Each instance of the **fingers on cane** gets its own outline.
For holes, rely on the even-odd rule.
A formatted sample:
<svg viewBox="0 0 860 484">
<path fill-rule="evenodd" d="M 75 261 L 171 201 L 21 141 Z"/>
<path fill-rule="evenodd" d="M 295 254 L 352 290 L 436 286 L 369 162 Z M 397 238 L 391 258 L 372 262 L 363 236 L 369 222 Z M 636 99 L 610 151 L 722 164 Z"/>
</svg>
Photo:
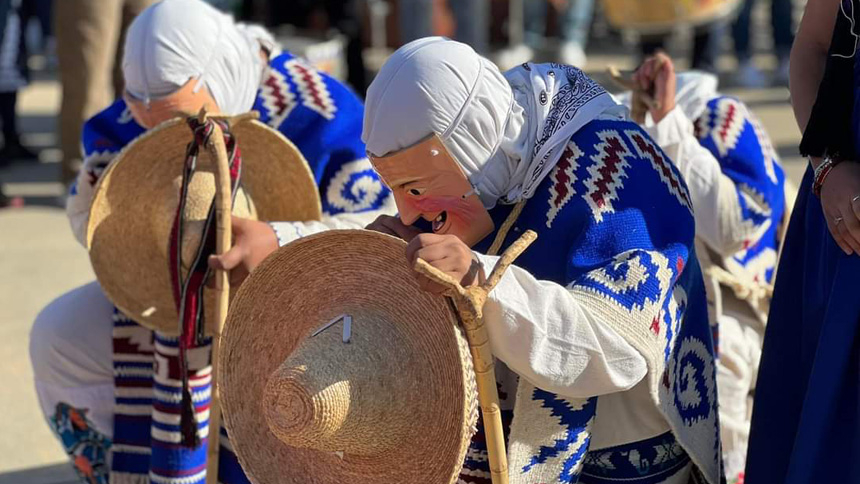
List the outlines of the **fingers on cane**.
<svg viewBox="0 0 860 484">
<path fill-rule="evenodd" d="M 244 253 L 241 247 L 235 246 L 221 255 L 213 255 L 209 257 L 208 262 L 209 267 L 214 270 L 231 270 L 239 266 L 242 262 L 244 257 Z"/>
</svg>

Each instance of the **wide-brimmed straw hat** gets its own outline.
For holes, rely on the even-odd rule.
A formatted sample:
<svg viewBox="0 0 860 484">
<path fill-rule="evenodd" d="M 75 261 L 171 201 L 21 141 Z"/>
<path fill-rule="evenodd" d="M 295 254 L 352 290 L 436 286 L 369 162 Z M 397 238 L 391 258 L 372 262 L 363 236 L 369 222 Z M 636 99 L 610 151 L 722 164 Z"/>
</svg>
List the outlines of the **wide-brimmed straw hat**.
<svg viewBox="0 0 860 484">
<path fill-rule="evenodd" d="M 111 301 L 130 318 L 149 328 L 173 335 L 179 334 L 180 328 L 172 290 L 168 253 L 171 230 L 179 201 L 181 181 L 187 145 L 193 138 L 192 131 L 182 118 L 166 122 L 140 136 L 124 149 L 98 182 L 90 208 L 86 239 L 93 269 L 101 286 Z M 318 191 L 307 163 L 298 149 L 280 133 L 256 121 L 245 121 L 235 125 L 232 130 L 242 155 L 240 187 L 235 197 L 233 214 L 240 217 L 271 221 L 294 221 L 319 220 L 321 213 Z M 197 169 L 190 179 L 183 232 L 182 270 L 186 274 L 199 247 L 204 222 L 215 193 L 215 163 L 207 149 L 200 149 Z M 205 314 L 213 314 L 214 291 L 207 288 L 204 295 Z M 207 326 L 212 327 L 214 318 L 207 318 Z"/>
<path fill-rule="evenodd" d="M 301 239 L 282 248 L 262 263 L 241 287 L 232 304 L 222 339 L 222 352 L 218 365 L 224 413 L 232 445 L 246 474 L 257 484 L 293 483 L 350 484 L 454 483 L 461 468 L 477 417 L 477 393 L 469 349 L 447 300 L 421 291 L 405 259 L 405 242 L 370 230 L 328 231 Z"/>
</svg>

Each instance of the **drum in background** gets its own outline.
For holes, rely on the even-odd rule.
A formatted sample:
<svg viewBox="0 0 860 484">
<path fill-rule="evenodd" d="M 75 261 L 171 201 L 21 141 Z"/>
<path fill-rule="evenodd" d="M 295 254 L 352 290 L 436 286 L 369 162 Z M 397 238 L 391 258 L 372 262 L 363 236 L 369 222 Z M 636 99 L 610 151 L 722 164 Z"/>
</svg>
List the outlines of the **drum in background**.
<svg viewBox="0 0 860 484">
<path fill-rule="evenodd" d="M 614 28 L 636 31 L 642 34 L 660 34 L 669 33 L 679 26 L 693 27 L 709 23 L 733 15 L 736 11 L 740 4 L 740 0 L 602 0 L 602 5 L 607 18 Z"/>
</svg>

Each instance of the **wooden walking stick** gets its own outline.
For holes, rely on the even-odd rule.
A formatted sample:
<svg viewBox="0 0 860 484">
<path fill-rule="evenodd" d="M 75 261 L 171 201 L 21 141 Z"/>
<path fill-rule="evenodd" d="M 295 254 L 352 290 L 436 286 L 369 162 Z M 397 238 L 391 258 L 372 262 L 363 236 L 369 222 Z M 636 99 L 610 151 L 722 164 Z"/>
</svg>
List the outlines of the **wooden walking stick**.
<svg viewBox="0 0 860 484">
<path fill-rule="evenodd" d="M 496 379 L 494 371 L 494 361 L 486 327 L 483 321 L 483 307 L 489 294 L 498 283 L 508 267 L 537 237 L 536 232 L 527 231 L 505 251 L 487 279 L 483 284 L 464 288 L 452 278 L 421 259 L 416 260 L 415 270 L 447 288 L 449 297 L 453 299 L 472 354 L 478 392 L 479 403 L 483 420 L 492 484 L 507 484 L 509 480 L 507 460 Z"/>
<path fill-rule="evenodd" d="M 216 300 L 213 316 L 216 322 L 216 327 L 212 342 L 211 358 L 212 362 L 212 385 L 210 405 L 206 484 L 218 484 L 221 416 L 220 409 L 218 383 L 216 378 L 220 353 L 220 339 L 228 312 L 230 288 L 228 272 L 223 270 L 216 270 L 213 276 L 215 284 Z M 216 255 L 222 255 L 232 247 L 231 219 L 232 215 L 232 188 L 229 161 L 223 132 L 219 124 L 215 123 L 207 147 L 215 164 L 215 181 L 216 185 L 215 202 Z M 204 108 L 199 113 L 198 120 L 202 123 L 209 119 L 224 119 L 232 126 L 244 121 L 257 118 L 258 114 L 253 112 L 231 117 L 222 117 L 208 116 Z"/>
</svg>

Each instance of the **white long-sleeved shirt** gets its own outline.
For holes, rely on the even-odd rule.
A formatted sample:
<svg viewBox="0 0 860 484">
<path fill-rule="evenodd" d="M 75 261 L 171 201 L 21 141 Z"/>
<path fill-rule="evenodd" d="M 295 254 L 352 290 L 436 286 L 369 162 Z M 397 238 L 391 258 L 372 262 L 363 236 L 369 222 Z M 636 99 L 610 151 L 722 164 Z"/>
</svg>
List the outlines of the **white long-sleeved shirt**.
<svg viewBox="0 0 860 484">
<path fill-rule="evenodd" d="M 645 376 L 648 370 L 645 358 L 618 333 L 595 317 L 564 287 L 554 282 L 539 280 L 522 268 L 512 264 L 490 295 L 484 309 L 484 321 L 487 326 L 494 355 L 510 369 L 540 388 L 571 398 L 581 398 L 602 395 L 598 402 L 592 446 L 596 449 L 647 439 L 668 431 L 669 427 L 652 400 Z M 323 230 L 357 228 L 366 221 L 354 215 L 333 217 L 317 222 L 294 222 L 272 223 L 281 245 Z M 475 253 L 487 274 L 495 265 L 499 257 Z"/>
<path fill-rule="evenodd" d="M 553 282 L 539 280 L 523 269 L 513 265 L 492 292 L 484 309 L 484 319 L 489 331 L 494 354 L 511 369 L 542 389 L 573 398 L 581 398 L 627 390 L 636 385 L 648 373 L 644 357 L 611 328 L 599 322 L 580 305 L 566 288 Z M 343 214 L 316 222 L 279 222 L 270 224 L 276 232 L 281 245 L 311 234 L 334 229 L 362 228 L 373 221 L 359 214 Z M 488 273 L 499 258 L 475 253 Z"/>
</svg>

